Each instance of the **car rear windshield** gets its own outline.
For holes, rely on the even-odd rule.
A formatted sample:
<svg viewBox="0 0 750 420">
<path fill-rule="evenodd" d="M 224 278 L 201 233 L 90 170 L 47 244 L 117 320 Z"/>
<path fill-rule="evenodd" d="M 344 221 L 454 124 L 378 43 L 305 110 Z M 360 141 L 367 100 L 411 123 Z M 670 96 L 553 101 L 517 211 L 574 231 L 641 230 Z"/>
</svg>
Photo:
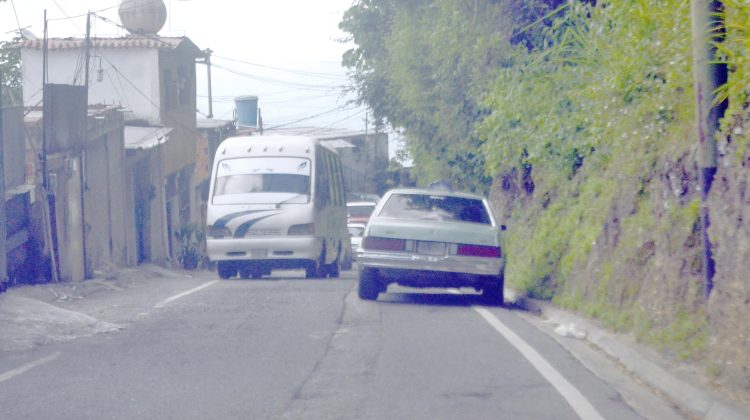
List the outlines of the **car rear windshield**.
<svg viewBox="0 0 750 420">
<path fill-rule="evenodd" d="M 385 217 L 422 220 L 455 221 L 485 224 L 491 224 L 490 218 L 482 200 L 461 197 L 437 195 L 407 194 L 393 194 L 384 205 L 378 216 Z"/>
<path fill-rule="evenodd" d="M 347 207 L 348 215 L 356 217 L 369 217 L 374 209 L 375 204 L 370 204 L 366 205 L 348 205 Z"/>
</svg>

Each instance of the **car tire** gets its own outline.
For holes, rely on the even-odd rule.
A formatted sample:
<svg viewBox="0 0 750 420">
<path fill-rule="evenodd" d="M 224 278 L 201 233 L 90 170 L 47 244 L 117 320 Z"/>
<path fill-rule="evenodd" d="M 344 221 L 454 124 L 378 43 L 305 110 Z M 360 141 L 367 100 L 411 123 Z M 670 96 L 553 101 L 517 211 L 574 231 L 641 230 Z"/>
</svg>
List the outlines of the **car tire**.
<svg viewBox="0 0 750 420">
<path fill-rule="evenodd" d="M 376 300 L 381 290 L 381 286 L 379 283 L 378 275 L 376 269 L 368 268 L 362 268 L 359 275 L 358 294 L 359 298 L 363 300 Z"/>
<path fill-rule="evenodd" d="M 482 290 L 482 299 L 485 304 L 495 306 L 500 306 L 504 305 L 504 276 L 505 275 L 501 274 L 495 277 L 496 280 L 486 284 Z"/>
<path fill-rule="evenodd" d="M 217 270 L 218 274 L 221 279 L 229 279 L 233 277 L 237 274 L 237 268 L 235 263 L 228 261 L 219 261 L 217 265 Z"/>
</svg>

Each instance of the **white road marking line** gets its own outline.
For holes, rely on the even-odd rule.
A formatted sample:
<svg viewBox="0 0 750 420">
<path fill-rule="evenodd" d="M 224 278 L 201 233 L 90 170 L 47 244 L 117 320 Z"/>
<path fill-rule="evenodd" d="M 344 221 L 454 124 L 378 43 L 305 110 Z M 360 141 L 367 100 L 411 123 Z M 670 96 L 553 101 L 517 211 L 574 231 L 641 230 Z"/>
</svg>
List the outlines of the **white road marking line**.
<svg viewBox="0 0 750 420">
<path fill-rule="evenodd" d="M 211 286 L 219 282 L 221 280 L 214 280 L 203 284 L 199 286 L 176 295 L 168 298 L 156 304 L 153 308 L 162 308 L 168 304 L 176 300 Z"/>
<path fill-rule="evenodd" d="M 0 383 L 6 381 L 24 373 L 29 370 L 57 359 L 60 355 L 59 351 L 51 355 L 20 367 L 12 370 L 0 375 Z"/>
<path fill-rule="evenodd" d="M 490 312 L 484 308 L 473 306 L 473 309 L 479 313 L 483 318 L 512 344 L 563 397 L 578 415 L 581 419 L 588 420 L 601 420 L 605 419 L 601 415 L 576 387 L 568 381 L 548 362 L 534 349 Z"/>
</svg>

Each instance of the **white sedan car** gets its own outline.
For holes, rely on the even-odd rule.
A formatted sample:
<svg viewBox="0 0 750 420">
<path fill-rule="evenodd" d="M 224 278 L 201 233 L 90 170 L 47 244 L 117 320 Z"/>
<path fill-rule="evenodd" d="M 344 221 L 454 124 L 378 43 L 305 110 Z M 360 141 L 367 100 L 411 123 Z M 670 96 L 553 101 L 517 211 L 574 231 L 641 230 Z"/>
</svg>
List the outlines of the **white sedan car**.
<svg viewBox="0 0 750 420">
<path fill-rule="evenodd" d="M 361 245 L 362 236 L 365 230 L 366 224 L 362 223 L 348 223 L 348 229 L 349 233 L 351 242 L 352 254 L 353 258 L 356 259 L 356 254 L 358 249 Z"/>
<path fill-rule="evenodd" d="M 392 283 L 418 288 L 437 287 L 471 287 L 482 292 L 482 296 L 489 304 L 502 304 L 504 297 L 504 260 L 501 245 L 501 231 L 505 229 L 497 224 L 487 200 L 478 195 L 441 190 L 423 189 L 398 189 L 387 192 L 373 212 L 364 233 L 361 245 L 356 255 L 359 266 L 359 286 L 358 291 L 360 299 L 375 300 Z"/>
</svg>

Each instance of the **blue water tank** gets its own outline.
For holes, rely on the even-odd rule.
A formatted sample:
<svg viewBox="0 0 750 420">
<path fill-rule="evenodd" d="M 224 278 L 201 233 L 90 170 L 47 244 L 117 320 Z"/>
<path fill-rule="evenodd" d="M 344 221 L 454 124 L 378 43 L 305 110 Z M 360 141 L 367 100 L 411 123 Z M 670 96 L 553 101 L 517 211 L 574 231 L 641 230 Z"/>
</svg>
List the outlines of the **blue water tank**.
<svg viewBox="0 0 750 420">
<path fill-rule="evenodd" d="M 258 96 L 245 95 L 247 96 L 240 96 L 235 98 L 235 108 L 237 124 L 240 127 L 258 127 Z"/>
</svg>

